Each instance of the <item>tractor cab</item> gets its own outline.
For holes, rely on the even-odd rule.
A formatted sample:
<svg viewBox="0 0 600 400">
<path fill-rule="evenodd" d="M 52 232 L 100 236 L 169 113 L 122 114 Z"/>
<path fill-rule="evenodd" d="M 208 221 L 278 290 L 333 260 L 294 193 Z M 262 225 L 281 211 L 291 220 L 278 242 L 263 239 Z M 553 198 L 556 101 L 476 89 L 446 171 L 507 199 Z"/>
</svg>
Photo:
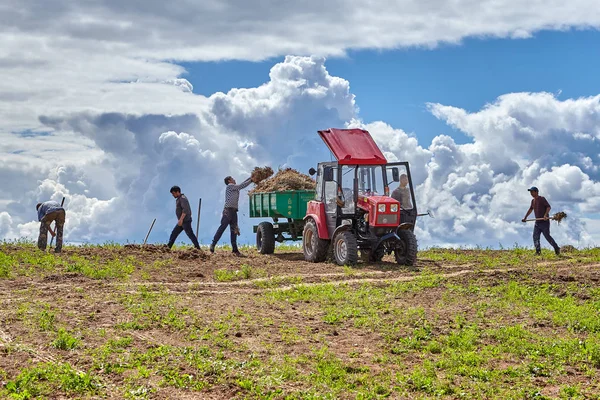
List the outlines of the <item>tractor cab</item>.
<svg viewBox="0 0 600 400">
<path fill-rule="evenodd" d="M 318 170 L 311 169 L 311 174 L 317 174 L 316 198 L 308 204 L 303 237 L 303 246 L 306 259 L 313 262 L 323 261 L 330 248 L 337 264 L 355 264 L 358 260 L 358 252 L 374 261 L 380 261 L 384 255 L 394 252 L 398 263 L 412 265 L 416 259 L 416 239 L 413 232 L 416 215 L 415 201 L 408 163 L 388 163 L 368 132 L 360 129 L 330 129 L 318 132 L 338 161 L 318 163 Z M 390 192 L 391 184 L 395 192 Z"/>
</svg>

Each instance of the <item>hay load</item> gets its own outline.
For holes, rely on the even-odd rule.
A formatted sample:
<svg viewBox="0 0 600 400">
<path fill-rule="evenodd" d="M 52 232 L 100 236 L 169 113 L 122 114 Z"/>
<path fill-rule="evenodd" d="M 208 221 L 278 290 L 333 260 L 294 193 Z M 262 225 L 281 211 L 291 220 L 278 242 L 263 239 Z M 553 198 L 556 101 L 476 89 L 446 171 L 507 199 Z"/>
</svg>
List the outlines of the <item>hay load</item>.
<svg viewBox="0 0 600 400">
<path fill-rule="evenodd" d="M 257 184 L 272 176 L 274 172 L 272 168 L 268 166 L 266 166 L 262 168 L 260 167 L 255 167 L 251 174 L 251 181 Z"/>
<path fill-rule="evenodd" d="M 316 190 L 316 182 L 309 176 L 291 168 L 286 168 L 277 172 L 274 176 L 259 183 L 253 190 L 249 191 L 249 194 L 271 192 L 297 190 Z"/>
</svg>

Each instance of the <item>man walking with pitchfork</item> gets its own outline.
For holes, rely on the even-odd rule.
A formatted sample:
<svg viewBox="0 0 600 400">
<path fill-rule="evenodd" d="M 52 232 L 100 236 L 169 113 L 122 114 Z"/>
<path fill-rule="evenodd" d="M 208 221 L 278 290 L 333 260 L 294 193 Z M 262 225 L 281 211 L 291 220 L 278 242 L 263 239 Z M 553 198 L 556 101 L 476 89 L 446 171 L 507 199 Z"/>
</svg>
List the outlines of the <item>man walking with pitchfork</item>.
<svg viewBox="0 0 600 400">
<path fill-rule="evenodd" d="M 549 214 L 551 207 L 545 197 L 539 195 L 539 191 L 537 187 L 534 186 L 528 189 L 528 190 L 533 198 L 530 207 L 522 221 L 522 222 L 526 222 L 527 218 L 533 210 L 536 219 L 534 227 L 533 236 L 534 245 L 536 250 L 536 255 L 541 255 L 540 235 L 543 234 L 545 238 L 554 249 L 556 255 L 560 255 L 560 248 L 550 234 L 550 219 Z"/>
</svg>

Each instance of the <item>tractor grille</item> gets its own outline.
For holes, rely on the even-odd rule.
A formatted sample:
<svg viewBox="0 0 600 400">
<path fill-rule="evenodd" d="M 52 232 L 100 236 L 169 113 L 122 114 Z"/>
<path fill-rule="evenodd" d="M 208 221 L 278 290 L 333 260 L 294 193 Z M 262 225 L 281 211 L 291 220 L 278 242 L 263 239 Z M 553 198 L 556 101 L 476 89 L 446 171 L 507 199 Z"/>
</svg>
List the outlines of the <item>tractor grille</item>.
<svg viewBox="0 0 600 400">
<path fill-rule="evenodd" d="M 376 223 L 379 225 L 398 225 L 398 216 L 395 214 L 381 214 L 377 216 Z"/>
</svg>

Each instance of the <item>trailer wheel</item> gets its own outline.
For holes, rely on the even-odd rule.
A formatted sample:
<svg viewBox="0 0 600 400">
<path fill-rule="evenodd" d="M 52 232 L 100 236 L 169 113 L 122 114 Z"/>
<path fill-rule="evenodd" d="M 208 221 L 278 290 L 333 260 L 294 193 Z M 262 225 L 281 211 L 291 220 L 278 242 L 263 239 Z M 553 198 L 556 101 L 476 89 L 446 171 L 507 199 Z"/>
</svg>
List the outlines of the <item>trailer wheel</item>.
<svg viewBox="0 0 600 400">
<path fill-rule="evenodd" d="M 397 247 L 394 251 L 396 262 L 401 265 L 413 266 L 416 262 L 418 249 L 417 244 L 417 240 L 415 235 L 412 231 L 408 230 L 399 230 L 397 233 L 401 240 Z"/>
<path fill-rule="evenodd" d="M 275 247 L 275 237 L 273 225 L 269 222 L 260 222 L 257 228 L 256 239 L 256 243 L 258 251 L 262 254 L 273 254 Z"/>
<path fill-rule="evenodd" d="M 328 240 L 319 238 L 317 227 L 313 219 L 309 219 L 304 226 L 303 235 L 303 249 L 305 260 L 311 262 L 321 262 L 325 261 L 329 244 Z"/>
<path fill-rule="evenodd" d="M 332 245 L 333 254 L 335 262 L 340 266 L 347 265 L 356 265 L 358 258 L 358 247 L 356 238 L 351 232 L 346 230 L 338 233 L 334 238 Z"/>
</svg>

